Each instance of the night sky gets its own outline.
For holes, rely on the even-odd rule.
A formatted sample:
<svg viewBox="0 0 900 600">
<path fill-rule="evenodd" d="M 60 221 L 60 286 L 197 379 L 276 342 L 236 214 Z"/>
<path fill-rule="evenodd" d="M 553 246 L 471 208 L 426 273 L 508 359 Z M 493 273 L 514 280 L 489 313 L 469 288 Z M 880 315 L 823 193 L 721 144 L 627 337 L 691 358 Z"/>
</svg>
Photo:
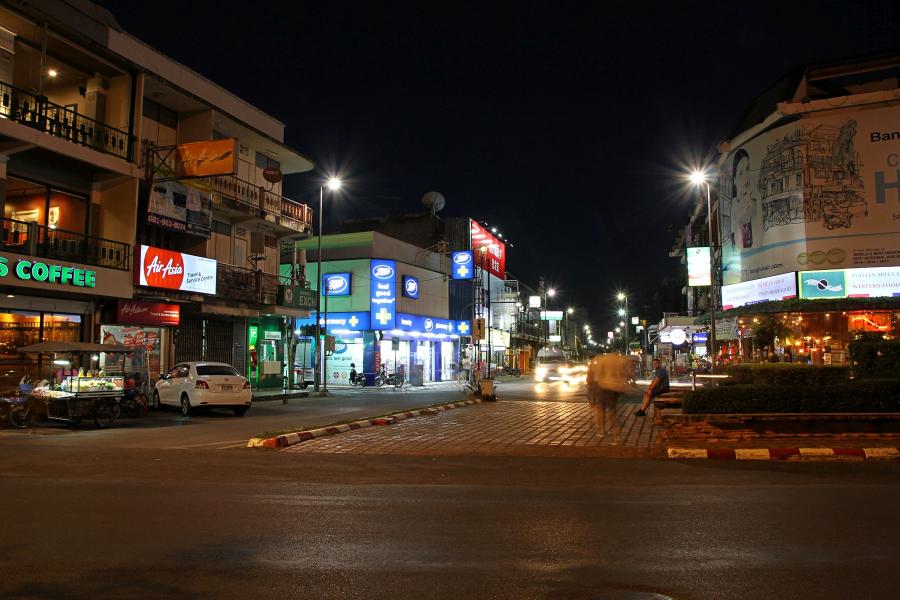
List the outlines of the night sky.
<svg viewBox="0 0 900 600">
<path fill-rule="evenodd" d="M 105 1 L 125 30 L 287 123 L 286 143 L 315 160 L 320 170 L 314 175 L 288 178 L 285 194 L 300 199 L 316 198 L 319 176 L 339 171 L 350 184 L 326 209 L 326 234 L 343 219 L 422 210 L 419 198 L 427 191 L 440 191 L 447 199 L 444 216 L 470 216 L 497 226 L 512 242 L 507 264 L 512 275 L 534 285 L 541 274 L 560 290 L 560 303 L 587 308 L 597 326 L 609 324 L 615 289 L 627 288 L 640 306 L 678 262 L 667 257 L 677 228 L 683 225 L 691 201 L 678 175 L 691 164 L 714 158 L 716 143 L 728 136 L 751 99 L 797 64 L 900 47 L 900 9 L 894 1 L 611 3 L 518 2 L 511 8 L 461 3 L 432 4 L 263 2 L 234 4 L 193 0 Z"/>
</svg>

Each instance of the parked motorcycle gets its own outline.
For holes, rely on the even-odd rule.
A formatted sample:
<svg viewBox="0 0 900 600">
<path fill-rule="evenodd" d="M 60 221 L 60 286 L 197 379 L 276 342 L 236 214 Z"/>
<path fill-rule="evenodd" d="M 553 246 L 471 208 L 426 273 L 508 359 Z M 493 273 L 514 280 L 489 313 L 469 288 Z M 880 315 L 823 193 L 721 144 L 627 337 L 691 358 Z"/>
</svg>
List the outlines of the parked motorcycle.
<svg viewBox="0 0 900 600">
<path fill-rule="evenodd" d="M 384 366 L 382 366 L 381 370 L 376 380 L 378 386 L 392 385 L 396 388 L 402 387 L 403 383 L 403 377 L 398 373 L 387 374 Z"/>
<path fill-rule="evenodd" d="M 349 380 L 350 384 L 356 386 L 365 387 L 366 383 L 365 375 L 356 371 L 355 366 L 352 362 L 351 364 L 351 369 L 349 375 Z"/>
<path fill-rule="evenodd" d="M 120 403 L 121 411 L 126 417 L 135 418 L 146 415 L 149 409 L 149 404 L 146 396 L 139 388 L 133 387 L 124 391 L 125 393 Z"/>
<path fill-rule="evenodd" d="M 30 420 L 30 413 L 27 403 L 27 396 L 13 396 L 0 398 L 0 419 L 8 420 L 11 426 L 17 428 L 27 428 Z"/>
<path fill-rule="evenodd" d="M 521 371 L 518 367 L 511 367 L 511 368 L 507 370 L 508 374 L 517 377 L 521 377 L 522 372 Z"/>
</svg>

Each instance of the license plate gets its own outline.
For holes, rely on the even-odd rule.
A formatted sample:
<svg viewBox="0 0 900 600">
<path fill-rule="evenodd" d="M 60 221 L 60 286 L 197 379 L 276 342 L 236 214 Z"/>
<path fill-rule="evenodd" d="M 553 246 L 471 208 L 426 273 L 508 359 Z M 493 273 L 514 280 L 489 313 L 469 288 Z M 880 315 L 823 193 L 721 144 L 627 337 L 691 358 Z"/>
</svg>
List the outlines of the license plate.
<svg viewBox="0 0 900 600">
<path fill-rule="evenodd" d="M 220 387 L 222 391 L 232 391 L 234 387 L 235 386 L 229 385 L 221 385 Z"/>
</svg>

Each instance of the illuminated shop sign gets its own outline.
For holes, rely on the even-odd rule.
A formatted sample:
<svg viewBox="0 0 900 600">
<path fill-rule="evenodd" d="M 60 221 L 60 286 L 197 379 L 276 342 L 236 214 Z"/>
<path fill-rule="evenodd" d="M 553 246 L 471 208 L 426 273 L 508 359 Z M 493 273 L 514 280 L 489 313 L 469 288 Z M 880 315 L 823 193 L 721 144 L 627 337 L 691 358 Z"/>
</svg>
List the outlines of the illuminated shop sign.
<svg viewBox="0 0 900 600">
<path fill-rule="evenodd" d="M 212 259 L 141 245 L 138 249 L 138 259 L 135 263 L 137 271 L 137 283 L 143 286 L 199 293 L 212 295 L 216 294 L 217 262 Z"/>
<path fill-rule="evenodd" d="M 320 325 L 326 328 L 329 333 L 339 333 L 362 332 L 370 329 L 370 321 L 368 312 L 343 312 L 331 313 L 330 311 L 327 315 L 327 324 L 324 318 L 319 319 Z M 297 319 L 297 325 L 315 325 L 315 315 L 307 318 Z"/>
<path fill-rule="evenodd" d="M 395 325 L 396 299 L 396 261 L 384 259 L 371 259 L 370 264 L 370 317 L 373 328 L 380 330 L 393 329 Z"/>
<path fill-rule="evenodd" d="M 452 268 L 452 278 L 458 280 L 463 280 L 472 279 L 474 275 L 474 268 L 473 255 L 470 250 L 452 252 L 451 256 Z"/>
<path fill-rule="evenodd" d="M 688 285 L 692 287 L 701 286 L 711 286 L 710 263 L 710 247 L 690 247 L 686 249 L 687 256 L 688 278 Z"/>
<path fill-rule="evenodd" d="M 809 299 L 859 297 L 887 297 L 900 296 L 900 267 L 877 267 L 822 271 L 805 271 L 799 273 L 800 291 L 801 298 Z"/>
<path fill-rule="evenodd" d="M 129 300 L 118 300 L 117 322 L 122 324 L 139 325 L 149 325 L 176 326 L 180 324 L 180 306 L 176 304 L 157 303 Z"/>
<path fill-rule="evenodd" d="M 722 286 L 722 309 L 728 309 L 761 302 L 783 300 L 797 297 L 797 277 L 795 271 L 783 274 L 730 285 Z"/>
<path fill-rule="evenodd" d="M 403 281 L 402 292 L 403 296 L 415 300 L 419 299 L 419 282 L 418 278 L 410 276 L 403 276 Z"/>
<path fill-rule="evenodd" d="M 505 267 L 506 245 L 495 237 L 477 222 L 471 219 L 471 237 L 472 249 L 475 253 L 476 264 L 483 269 L 487 270 L 500 279 L 505 279 Z"/>
<path fill-rule="evenodd" d="M 0 279 L 4 279 L 11 275 L 20 280 L 27 281 L 31 280 L 61 285 L 70 285 L 76 287 L 85 287 L 92 288 L 96 286 L 96 272 L 71 266 L 64 266 L 36 261 L 20 260 L 14 266 L 10 265 L 7 258 L 0 256 Z"/>
<path fill-rule="evenodd" d="M 403 332 L 431 335 L 468 335 L 471 330 L 467 321 L 458 321 L 422 315 L 415 315 L 404 313 L 397 313 L 395 330 Z"/>
<path fill-rule="evenodd" d="M 348 272 L 340 273 L 322 274 L 322 288 L 327 296 L 343 296 L 350 295 L 351 291 L 351 274 Z"/>
</svg>

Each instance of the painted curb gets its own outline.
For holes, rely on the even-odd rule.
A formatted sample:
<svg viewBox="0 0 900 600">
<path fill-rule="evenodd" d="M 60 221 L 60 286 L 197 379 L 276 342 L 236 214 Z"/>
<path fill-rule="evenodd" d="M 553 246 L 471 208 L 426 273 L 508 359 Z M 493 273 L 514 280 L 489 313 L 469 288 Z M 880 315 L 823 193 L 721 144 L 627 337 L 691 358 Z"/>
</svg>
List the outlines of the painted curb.
<svg viewBox="0 0 900 600">
<path fill-rule="evenodd" d="M 390 425 L 404 419 L 420 416 L 437 414 L 449 410 L 480 403 L 480 399 L 452 403 L 413 411 L 404 411 L 384 417 L 369 419 L 338 425 L 290 433 L 268 438 L 251 438 L 245 447 L 252 448 L 284 448 L 305 441 L 377 425 Z"/>
<path fill-rule="evenodd" d="M 900 459 L 900 449 L 893 447 L 867 448 L 801 448 L 739 448 L 735 449 L 719 448 L 667 448 L 667 457 L 671 459 L 721 459 L 744 460 L 791 460 L 810 459 L 833 460 L 889 460 Z"/>
</svg>

